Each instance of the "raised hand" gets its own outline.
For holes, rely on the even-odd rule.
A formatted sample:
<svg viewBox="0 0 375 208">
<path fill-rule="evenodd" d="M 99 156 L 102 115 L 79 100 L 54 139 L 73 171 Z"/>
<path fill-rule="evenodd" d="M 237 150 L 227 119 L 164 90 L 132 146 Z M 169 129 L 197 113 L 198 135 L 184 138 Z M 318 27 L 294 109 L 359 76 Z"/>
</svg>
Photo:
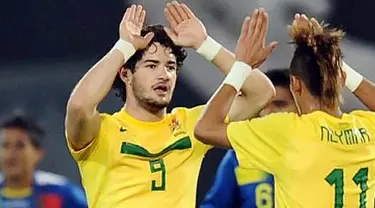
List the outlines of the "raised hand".
<svg viewBox="0 0 375 208">
<path fill-rule="evenodd" d="M 251 17 L 246 17 L 243 23 L 240 36 L 238 40 L 235 52 L 237 60 L 242 61 L 250 65 L 254 69 L 259 67 L 267 58 L 271 54 L 273 50 L 277 45 L 277 42 L 273 42 L 266 46 L 265 44 L 268 31 L 268 26 L 269 22 L 267 13 L 264 9 L 260 8 L 261 9 L 255 9 Z"/>
<path fill-rule="evenodd" d="M 170 28 L 164 28 L 170 38 L 172 39 L 175 44 L 184 47 L 198 49 L 207 37 L 207 33 L 205 28 L 203 24 L 185 4 L 181 4 L 176 1 L 171 2 L 173 3 L 167 3 L 167 7 L 165 9 L 165 15 L 169 24 Z"/>
<path fill-rule="evenodd" d="M 136 50 L 138 50 L 146 48 L 152 39 L 154 35 L 153 33 L 149 33 L 144 36 L 145 37 L 141 36 L 141 32 L 145 19 L 146 15 L 146 11 L 143 9 L 141 5 L 135 6 L 137 5 L 132 5 L 131 7 L 127 8 L 127 9 L 120 24 L 119 31 L 120 38 L 130 43 L 134 46 Z"/>
</svg>

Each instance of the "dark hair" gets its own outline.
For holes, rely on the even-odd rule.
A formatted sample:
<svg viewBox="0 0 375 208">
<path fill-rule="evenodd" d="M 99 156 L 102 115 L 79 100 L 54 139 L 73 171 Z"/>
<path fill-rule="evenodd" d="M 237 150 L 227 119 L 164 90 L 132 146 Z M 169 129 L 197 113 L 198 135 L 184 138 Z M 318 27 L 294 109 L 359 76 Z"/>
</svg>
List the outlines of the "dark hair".
<svg viewBox="0 0 375 208">
<path fill-rule="evenodd" d="M 290 73 L 289 69 L 283 68 L 281 69 L 272 69 L 268 70 L 265 74 L 270 80 L 275 87 L 279 86 L 285 88 L 287 88 L 289 91 L 290 79 Z"/>
<path fill-rule="evenodd" d="M 0 129 L 14 128 L 18 128 L 27 132 L 30 138 L 31 144 L 36 148 L 42 148 L 42 141 L 45 134 L 44 130 L 32 119 L 31 118 L 24 115 L 19 114 L 15 114 L 5 119 L 0 122 Z"/>
<path fill-rule="evenodd" d="M 175 55 L 178 69 L 180 69 L 183 63 L 187 56 L 187 52 L 183 47 L 175 45 L 165 31 L 164 26 L 160 25 L 152 25 L 144 28 L 141 32 L 141 36 L 145 36 L 147 33 L 152 32 L 154 33 L 154 38 L 149 42 L 149 47 L 156 42 L 162 45 L 167 48 L 171 49 L 173 54 Z M 129 68 L 133 74 L 135 71 L 135 66 L 138 61 L 141 60 L 147 48 L 145 49 L 136 51 L 134 55 L 122 66 L 128 70 Z M 112 87 L 115 91 L 117 96 L 121 98 L 125 103 L 125 83 L 121 79 L 118 73 Z"/>
<path fill-rule="evenodd" d="M 332 108 L 339 105 L 341 98 L 340 75 L 342 59 L 342 53 L 338 42 L 345 36 L 342 30 L 328 28 L 325 24 L 322 31 L 318 32 L 314 30 L 309 31 L 305 30 L 296 32 L 297 33 L 292 34 L 293 42 L 296 46 L 293 58 L 290 65 L 291 74 L 300 78 L 301 78 L 306 85 L 312 95 L 320 99 L 321 104 L 329 108 Z"/>
</svg>

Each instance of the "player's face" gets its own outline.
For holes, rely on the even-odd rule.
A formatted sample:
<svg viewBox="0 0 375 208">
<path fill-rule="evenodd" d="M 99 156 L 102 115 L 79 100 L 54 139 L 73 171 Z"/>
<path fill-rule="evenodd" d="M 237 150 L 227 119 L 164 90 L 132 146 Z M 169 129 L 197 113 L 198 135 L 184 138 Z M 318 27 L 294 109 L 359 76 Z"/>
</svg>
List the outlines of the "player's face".
<svg viewBox="0 0 375 208">
<path fill-rule="evenodd" d="M 171 100 L 175 86 L 176 82 L 177 74 L 177 65 L 176 58 L 169 48 L 166 48 L 158 43 L 154 43 L 156 44 L 151 45 L 148 50 L 144 53 L 143 58 L 136 64 L 136 68 L 135 72 L 132 76 L 131 81 L 131 87 L 135 98 L 139 103 L 155 109 L 162 109 L 168 106 Z"/>
<path fill-rule="evenodd" d="M 297 112 L 297 110 L 291 93 L 289 89 L 284 87 L 278 86 L 275 87 L 276 91 L 276 95 L 274 99 L 260 112 L 260 116 L 262 117 L 268 115 L 272 113 L 285 112 Z"/>
<path fill-rule="evenodd" d="M 6 178 L 13 177 L 21 177 L 33 171 L 41 158 L 43 154 L 42 150 L 36 149 L 31 143 L 28 133 L 18 128 L 7 128 L 1 130 L 0 133 L 1 150 L 0 153 L 0 165 L 3 173 Z"/>
</svg>

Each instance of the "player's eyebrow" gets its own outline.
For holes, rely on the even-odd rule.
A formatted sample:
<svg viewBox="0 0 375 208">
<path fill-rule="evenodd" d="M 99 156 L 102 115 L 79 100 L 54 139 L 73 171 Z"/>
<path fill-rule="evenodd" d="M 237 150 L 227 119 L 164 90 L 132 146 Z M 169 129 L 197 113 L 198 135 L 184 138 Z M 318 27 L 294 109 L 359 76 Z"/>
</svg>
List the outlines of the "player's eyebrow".
<svg viewBox="0 0 375 208">
<path fill-rule="evenodd" d="M 144 61 L 145 64 L 150 63 L 158 64 L 161 62 L 159 60 L 149 59 L 148 59 Z M 166 65 L 176 65 L 177 64 L 176 61 L 167 61 Z"/>
<path fill-rule="evenodd" d="M 176 61 L 167 61 L 167 65 L 176 65 L 177 64 Z"/>
<path fill-rule="evenodd" d="M 161 61 L 150 59 L 148 59 L 143 62 L 145 63 L 150 63 L 159 64 L 160 62 Z"/>
</svg>

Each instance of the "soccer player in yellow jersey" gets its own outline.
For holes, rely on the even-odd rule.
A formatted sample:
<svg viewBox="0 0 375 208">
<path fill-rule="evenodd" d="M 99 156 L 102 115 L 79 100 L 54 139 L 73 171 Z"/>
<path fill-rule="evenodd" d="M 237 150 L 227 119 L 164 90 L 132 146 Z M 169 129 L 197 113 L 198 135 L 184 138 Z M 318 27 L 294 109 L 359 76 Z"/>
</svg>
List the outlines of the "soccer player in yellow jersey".
<svg viewBox="0 0 375 208">
<path fill-rule="evenodd" d="M 307 207 L 315 208 L 319 207 L 350 207 L 373 208 L 375 192 L 375 113 L 370 111 L 355 111 L 343 114 L 339 107 L 342 87 L 344 86 L 346 74 L 341 68 L 342 54 L 338 44 L 343 35 L 342 31 L 323 27 L 315 20 L 297 14 L 294 22 L 289 31 L 296 47 L 290 67 L 291 77 L 290 87 L 299 113 L 278 113 L 262 118 L 225 124 L 224 119 L 243 80 L 238 78 L 249 75 L 243 70 L 232 70 L 225 79 L 222 86 L 208 104 L 196 126 L 195 131 L 196 138 L 205 143 L 211 145 L 231 147 L 235 150 L 241 169 L 260 169 L 275 175 L 276 207 L 286 207 L 290 208 Z M 255 68 L 260 60 L 254 52 L 253 58 L 237 56 L 238 61 L 247 60 L 248 68 Z M 357 75 L 356 81 L 351 77 L 351 84 L 347 84 L 349 89 L 355 90 L 362 81 Z M 254 18 L 250 21 L 253 29 L 264 24 L 261 19 Z M 258 39 L 253 39 L 253 44 L 257 46 Z M 248 47 L 248 53 L 252 53 L 252 47 Z"/>
<path fill-rule="evenodd" d="M 165 111 L 171 99 L 177 78 L 177 72 L 186 56 L 185 47 L 193 48 L 206 59 L 212 61 L 223 73 L 228 73 L 235 61 L 234 55 L 207 36 L 206 30 L 197 17 L 184 4 L 168 3 L 165 11 L 170 27 L 167 34 L 162 26 L 149 26 L 142 30 L 146 13 L 140 5 L 134 5 L 127 9 L 121 22 L 119 31 L 120 39 L 115 45 L 113 49 L 88 71 L 75 87 L 67 104 L 66 131 L 68 146 L 79 167 L 83 185 L 87 194 L 89 207 L 108 207 L 112 208 L 135 207 L 195 207 L 196 190 L 199 171 L 204 155 L 211 146 L 203 144 L 194 138 L 193 129 L 203 107 L 199 106 L 191 109 L 183 108 L 175 108 L 170 114 Z M 265 75 L 258 70 L 254 70 L 247 79 L 242 90 L 242 96 L 238 96 L 228 116 L 232 120 L 244 119 L 256 114 L 273 96 L 274 88 Z M 112 86 L 118 90 L 118 94 L 126 102 L 121 110 L 112 115 L 98 112 L 97 107 L 110 90 Z M 265 46 L 261 44 L 254 49 L 264 51 L 261 58 L 265 59 L 276 45 Z M 237 47 L 237 53 L 247 47 L 246 42 Z M 249 108 L 246 103 L 254 103 Z"/>
</svg>

